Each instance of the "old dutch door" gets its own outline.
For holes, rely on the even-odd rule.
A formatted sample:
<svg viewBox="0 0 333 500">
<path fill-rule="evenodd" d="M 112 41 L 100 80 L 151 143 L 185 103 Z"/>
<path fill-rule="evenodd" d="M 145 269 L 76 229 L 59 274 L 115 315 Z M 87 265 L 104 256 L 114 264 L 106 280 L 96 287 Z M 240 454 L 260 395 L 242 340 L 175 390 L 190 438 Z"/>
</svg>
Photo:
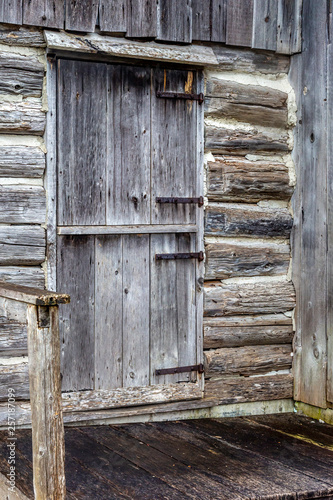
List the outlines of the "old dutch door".
<svg viewBox="0 0 333 500">
<path fill-rule="evenodd" d="M 71 294 L 71 305 L 61 310 L 62 374 L 63 391 L 92 401 L 92 407 L 110 407 L 157 403 L 202 397 L 202 376 L 200 372 L 201 331 L 200 286 L 202 282 L 202 197 L 200 175 L 201 113 L 201 72 L 153 67 L 70 60 L 59 58 L 57 65 L 57 288 Z"/>
</svg>

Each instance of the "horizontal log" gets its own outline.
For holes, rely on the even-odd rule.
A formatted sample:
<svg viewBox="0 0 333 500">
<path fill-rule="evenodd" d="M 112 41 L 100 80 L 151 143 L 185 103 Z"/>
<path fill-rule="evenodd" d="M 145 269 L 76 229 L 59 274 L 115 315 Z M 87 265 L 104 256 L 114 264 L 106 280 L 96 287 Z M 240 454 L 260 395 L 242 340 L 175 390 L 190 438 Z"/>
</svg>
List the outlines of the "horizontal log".
<svg viewBox="0 0 333 500">
<path fill-rule="evenodd" d="M 43 175 L 45 167 L 45 153 L 38 148 L 34 147 L 20 146 L 0 146 L 0 177 L 9 177 L 32 178 L 41 178 Z"/>
<path fill-rule="evenodd" d="M 205 384 L 205 398 L 214 400 L 216 404 L 230 404 L 255 401 L 265 401 L 292 398 L 293 392 L 293 376 L 289 374 L 255 377 L 240 377 L 222 378 L 218 380 L 208 380 Z"/>
<path fill-rule="evenodd" d="M 16 320 L 9 320 L 8 318 L 0 316 L 0 356 L 18 356 L 27 355 L 27 324 L 20 322 Z"/>
<path fill-rule="evenodd" d="M 288 167 L 282 163 L 274 162 L 274 160 L 256 161 L 252 161 L 240 156 L 236 157 L 230 156 L 217 156 L 214 162 L 208 162 L 207 185 L 207 195 L 209 200 L 214 201 L 222 201 L 257 202 L 261 200 L 270 199 L 289 200 L 293 194 L 294 188 L 289 185 L 290 181 L 289 176 Z"/>
<path fill-rule="evenodd" d="M 0 281 L 19 285 L 32 287 L 39 288 L 43 289 L 45 285 L 45 278 L 43 270 L 41 267 L 25 267 L 10 266 L 6 267 L 0 267 Z"/>
<path fill-rule="evenodd" d="M 237 82 L 208 76 L 206 83 L 206 87 L 205 98 L 221 98 L 232 104 L 242 104 L 262 106 L 273 108 L 287 108 L 288 94 L 285 92 L 269 87 L 258 85 L 244 84 Z"/>
<path fill-rule="evenodd" d="M 7 52 L 0 52 L 0 93 L 18 95 L 40 97 L 42 94 L 44 71 L 44 66 L 38 59 L 18 54 L 10 54 Z"/>
<path fill-rule="evenodd" d="M 295 306 L 295 291 L 292 283 L 284 280 L 278 281 L 272 281 L 268 279 L 252 283 L 230 283 L 206 282 L 204 289 L 204 316 L 228 316 L 258 314 L 270 314 L 286 312 L 292 310 Z"/>
<path fill-rule="evenodd" d="M 286 56 L 270 52 L 257 52 L 245 49 L 240 49 L 232 48 L 220 45 L 215 45 L 213 49 L 218 61 L 220 68 L 225 71 L 239 71 L 251 73 L 256 72 L 260 72 L 264 74 L 268 74 L 289 73 L 290 58 Z"/>
<path fill-rule="evenodd" d="M 292 325 L 292 319 L 289 314 L 266 314 L 262 315 L 241 316 L 221 317 L 208 317 L 204 319 L 204 325 L 211 328 L 220 327 L 247 327 L 260 326 L 283 325 Z"/>
<path fill-rule="evenodd" d="M 213 118 L 224 118 L 236 120 L 241 122 L 270 127 L 280 127 L 287 128 L 288 122 L 288 112 L 287 108 L 273 108 L 259 105 L 249 104 L 234 104 L 225 99 L 217 97 L 211 98 L 205 96 L 205 116 Z"/>
<path fill-rule="evenodd" d="M 6 185 L 0 187 L 0 223 L 25 224 L 44 224 L 46 217 L 46 198 L 44 189 L 39 186 L 26 186 Z"/>
<path fill-rule="evenodd" d="M 210 124 L 205 127 L 205 149 L 214 153 L 231 154 L 235 154 L 235 152 L 246 155 L 249 151 L 253 152 L 263 151 L 282 152 L 291 150 L 288 133 L 278 130 L 261 132 L 254 128 L 250 130 L 234 129 L 222 127 L 217 127 L 214 125 Z"/>
<path fill-rule="evenodd" d="M 293 223 L 292 217 L 288 209 L 266 208 L 262 208 L 257 206 L 222 204 L 219 206 L 209 206 L 206 208 L 205 223 L 205 234 L 219 236 L 235 236 L 258 237 L 264 238 L 273 237 L 289 238 Z"/>
<path fill-rule="evenodd" d="M 28 367 L 28 362 L 17 364 L 10 364 L 0 365 L 0 401 L 8 401 L 8 388 L 14 389 L 15 393 L 15 400 L 24 400 L 29 399 L 29 390 Z"/>
<path fill-rule="evenodd" d="M 45 230 L 39 226 L 18 226 L 0 226 L 0 265 L 38 265 L 45 261 L 45 251 L 46 245 L 45 234 Z"/>
<path fill-rule="evenodd" d="M 235 277 L 283 275 L 287 274 L 290 262 L 290 247 L 287 245 L 279 245 L 272 243 L 264 243 L 252 244 L 238 243 L 228 244 L 224 242 L 222 243 L 210 243 L 206 245 L 205 278 L 209 280 L 230 278 Z"/>
<path fill-rule="evenodd" d="M 292 362 L 292 347 L 290 343 L 286 345 L 268 345 L 250 346 L 231 348 L 221 348 L 209 350 L 204 352 L 205 378 L 218 377 L 223 375 L 238 374 L 246 376 L 256 374 L 287 369 L 291 368 Z"/>
<path fill-rule="evenodd" d="M 0 133 L 30 134 L 37 135 L 43 135 L 45 127 L 45 114 L 42 110 L 41 102 L 38 100 L 31 101 L 17 102 L 0 102 Z"/>
<path fill-rule="evenodd" d="M 0 43 L 13 46 L 17 46 L 36 47 L 38 48 L 47 46 L 43 35 L 43 31 L 32 28 L 15 27 L 14 29 L 12 25 L 1 24 L 0 29 Z"/>
</svg>

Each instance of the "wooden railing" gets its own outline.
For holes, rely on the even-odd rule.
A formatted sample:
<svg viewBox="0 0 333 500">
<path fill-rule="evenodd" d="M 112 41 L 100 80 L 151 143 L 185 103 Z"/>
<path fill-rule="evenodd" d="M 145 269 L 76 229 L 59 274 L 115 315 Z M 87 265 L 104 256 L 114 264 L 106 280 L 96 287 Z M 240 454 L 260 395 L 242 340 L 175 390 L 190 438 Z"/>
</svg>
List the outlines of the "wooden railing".
<svg viewBox="0 0 333 500">
<path fill-rule="evenodd" d="M 28 354 L 33 448 L 33 475 L 35 500 L 64 500 L 66 495 L 65 484 L 64 455 L 64 431 L 61 398 L 60 355 L 59 321 L 58 304 L 67 304 L 70 300 L 70 296 L 32 288 L 0 283 L 0 297 L 11 300 L 27 303 L 28 345 Z"/>
</svg>

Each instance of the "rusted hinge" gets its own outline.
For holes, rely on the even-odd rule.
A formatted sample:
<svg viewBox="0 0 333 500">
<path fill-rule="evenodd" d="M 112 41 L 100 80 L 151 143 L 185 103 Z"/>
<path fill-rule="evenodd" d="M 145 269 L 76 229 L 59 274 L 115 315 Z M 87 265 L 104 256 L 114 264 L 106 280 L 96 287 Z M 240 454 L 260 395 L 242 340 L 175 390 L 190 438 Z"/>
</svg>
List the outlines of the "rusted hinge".
<svg viewBox="0 0 333 500">
<path fill-rule="evenodd" d="M 197 364 L 199 365 L 194 365 L 178 367 L 173 368 L 161 369 L 156 369 L 155 374 L 157 375 L 155 376 L 170 374 L 182 373 L 189 372 L 193 372 L 204 373 L 204 365 L 202 364 Z"/>
<path fill-rule="evenodd" d="M 167 260 L 186 259 L 198 259 L 199 261 L 203 261 L 204 259 L 204 255 L 203 251 L 199 251 L 201 252 L 193 253 L 176 253 L 160 254 L 156 254 L 155 257 L 156 260 Z"/>
<path fill-rule="evenodd" d="M 184 198 L 178 197 L 156 197 L 156 202 L 159 203 L 163 203 L 182 204 L 198 204 L 199 207 L 203 206 L 204 202 L 204 200 L 203 196 L 199 196 L 201 197 L 182 197 Z"/>
<path fill-rule="evenodd" d="M 198 101 L 201 105 L 204 101 L 204 95 L 203 93 L 195 94 L 185 93 L 173 92 L 169 92 L 157 91 L 156 96 L 160 98 L 164 98 L 181 99 Z"/>
</svg>

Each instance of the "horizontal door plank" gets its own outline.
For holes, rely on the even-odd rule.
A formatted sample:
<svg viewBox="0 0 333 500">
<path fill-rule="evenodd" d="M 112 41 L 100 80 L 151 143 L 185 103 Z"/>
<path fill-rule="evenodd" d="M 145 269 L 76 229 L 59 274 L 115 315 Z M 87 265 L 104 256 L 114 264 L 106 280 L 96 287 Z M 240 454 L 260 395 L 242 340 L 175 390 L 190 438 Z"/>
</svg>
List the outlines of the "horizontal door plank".
<svg viewBox="0 0 333 500">
<path fill-rule="evenodd" d="M 0 102 L 0 133 L 30 134 L 37 135 L 43 135 L 45 126 L 45 112 L 42 111 L 42 106 L 41 101 L 37 100 L 31 101 L 17 102 Z"/>
<path fill-rule="evenodd" d="M 0 93 L 7 94 L 40 97 L 42 93 L 44 72 L 44 65 L 35 58 L 25 56 L 18 54 L 8 54 L 8 52 L 0 52 Z"/>
<path fill-rule="evenodd" d="M 46 245 L 45 230 L 38 226 L 0 226 L 0 266 L 5 265 L 32 265 L 41 264 L 45 259 L 45 249 Z"/>
<path fill-rule="evenodd" d="M 0 177 L 9 177 L 32 178 L 41 178 L 43 175 L 45 167 L 45 153 L 40 149 L 36 147 L 20 146 L 0 146 Z"/>
<path fill-rule="evenodd" d="M 273 158 L 262 161 L 252 161 L 240 156 L 216 156 L 214 162 L 208 162 L 207 185 L 207 195 L 209 200 L 216 201 L 257 202 L 266 199 L 290 200 L 295 187 L 290 186 L 290 180 L 287 166 Z"/>
<path fill-rule="evenodd" d="M 8 185 L 0 187 L 0 223 L 27 224 L 41 224 L 45 223 L 46 215 L 46 198 L 44 189 L 39 186 L 21 186 Z"/>
<path fill-rule="evenodd" d="M 249 73 L 258 72 L 265 74 L 289 73 L 290 58 L 287 56 L 275 54 L 273 55 L 269 52 L 255 52 L 250 50 L 244 49 L 227 47 L 219 45 L 219 46 L 214 47 L 214 52 L 217 58 L 221 70 L 232 71 L 240 71 Z"/>
<path fill-rule="evenodd" d="M 205 287 L 205 299 L 204 312 L 205 316 L 232 316 L 241 314 L 245 315 L 254 314 L 267 314 L 280 313 L 289 311 L 295 307 L 295 292 L 292 283 L 285 280 L 277 281 L 273 281 L 268 279 L 252 283 L 228 283 L 206 282 Z"/>
<path fill-rule="evenodd" d="M 198 232 L 198 227 L 195 225 L 188 224 L 190 225 L 130 225 L 126 226 L 122 225 L 116 226 L 58 226 L 57 233 L 60 235 L 101 235 L 124 234 L 132 234 L 169 233 L 194 233 Z"/>
<path fill-rule="evenodd" d="M 270 237 L 276 237 L 289 238 L 293 223 L 293 219 L 288 209 L 278 208 L 262 208 L 257 206 L 222 204 L 219 206 L 208 206 L 206 210 L 205 225 L 205 234 L 219 236 L 239 236 L 269 238 Z"/>
<path fill-rule="evenodd" d="M 221 348 L 209 350 L 204 352 L 205 364 L 205 377 L 217 377 L 230 374 L 238 374 L 247 376 L 259 373 L 266 373 L 272 371 L 282 370 L 291 368 L 292 362 L 292 347 L 290 343 L 287 345 L 275 345 L 249 346 L 233 348 Z"/>
</svg>

